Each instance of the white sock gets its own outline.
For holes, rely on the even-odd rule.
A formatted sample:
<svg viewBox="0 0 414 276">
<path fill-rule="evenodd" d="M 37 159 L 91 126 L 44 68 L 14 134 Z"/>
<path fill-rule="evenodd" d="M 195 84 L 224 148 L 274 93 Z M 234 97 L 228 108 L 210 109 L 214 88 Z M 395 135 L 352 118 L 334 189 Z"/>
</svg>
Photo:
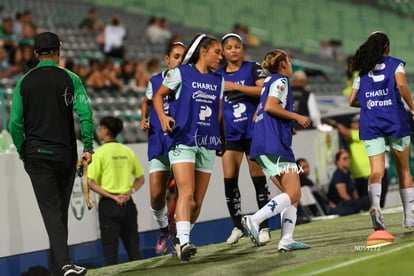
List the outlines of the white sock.
<svg viewBox="0 0 414 276">
<path fill-rule="evenodd" d="M 379 183 L 368 184 L 368 193 L 371 204 L 371 208 L 375 208 L 376 210 L 380 211 L 380 207 L 381 189 L 381 184 Z"/>
<path fill-rule="evenodd" d="M 177 221 L 176 224 L 177 233 L 177 237 L 180 241 L 180 246 L 190 242 L 190 222 L 188 221 Z"/>
<path fill-rule="evenodd" d="M 412 219 L 412 206 L 414 199 L 414 188 L 413 187 L 409 188 L 399 189 L 401 199 L 402 201 L 404 213 L 404 223 L 408 223 L 409 224 L 413 222 Z"/>
<path fill-rule="evenodd" d="M 160 228 L 164 228 L 168 226 L 168 210 L 166 206 L 165 205 L 162 209 L 158 210 L 154 210 L 154 209 L 150 207 L 154 219 L 157 223 L 159 227 Z"/>
<path fill-rule="evenodd" d="M 285 209 L 282 213 L 281 218 L 281 225 L 282 223 L 281 230 L 281 239 L 293 239 L 293 232 L 296 224 L 297 216 L 297 208 L 291 205 Z"/>
<path fill-rule="evenodd" d="M 278 195 L 272 199 L 264 206 L 254 214 L 253 213 L 252 220 L 258 225 L 265 220 L 274 216 L 280 213 L 285 209 L 291 205 L 291 201 L 289 196 L 285 193 L 283 193 Z"/>
</svg>

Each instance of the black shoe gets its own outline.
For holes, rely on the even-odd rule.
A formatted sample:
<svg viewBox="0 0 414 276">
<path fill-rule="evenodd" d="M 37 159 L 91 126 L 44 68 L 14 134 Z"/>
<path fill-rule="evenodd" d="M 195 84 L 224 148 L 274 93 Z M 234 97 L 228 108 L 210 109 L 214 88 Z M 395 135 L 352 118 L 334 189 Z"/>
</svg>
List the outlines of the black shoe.
<svg viewBox="0 0 414 276">
<path fill-rule="evenodd" d="M 197 251 L 197 250 L 196 246 L 190 243 L 187 243 L 181 246 L 180 247 L 180 253 L 181 251 L 180 257 L 181 261 L 186 262 L 190 260 L 190 257 L 195 255 Z"/>
<path fill-rule="evenodd" d="M 86 268 L 78 266 L 74 264 L 70 264 L 63 266 L 62 269 L 61 268 L 63 276 L 78 275 L 85 275 L 87 270 Z"/>
<path fill-rule="evenodd" d="M 176 257 L 181 258 L 180 242 L 178 238 L 176 237 L 174 237 L 172 243 L 171 241 L 171 246 L 173 250 L 173 251 L 172 255 L 174 256 L 178 256 Z"/>
</svg>

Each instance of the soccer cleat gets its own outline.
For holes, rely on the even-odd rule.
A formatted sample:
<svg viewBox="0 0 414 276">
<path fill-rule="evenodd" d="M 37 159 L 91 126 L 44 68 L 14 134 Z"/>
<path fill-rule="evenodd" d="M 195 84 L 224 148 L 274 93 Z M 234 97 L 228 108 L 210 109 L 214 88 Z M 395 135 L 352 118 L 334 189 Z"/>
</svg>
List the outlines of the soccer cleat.
<svg viewBox="0 0 414 276">
<path fill-rule="evenodd" d="M 262 228 L 259 233 L 259 238 L 260 244 L 264 244 L 270 242 L 271 239 L 270 232 L 269 228 Z"/>
<path fill-rule="evenodd" d="M 242 224 L 245 229 L 249 235 L 249 236 L 251 240 L 256 246 L 260 246 L 259 233 L 259 226 L 255 223 L 253 222 L 252 217 L 253 216 L 244 216 L 242 219 Z"/>
<path fill-rule="evenodd" d="M 376 212 L 378 211 L 374 208 L 371 208 L 369 211 L 371 218 L 373 226 L 373 229 L 376 231 L 380 230 L 384 230 L 386 229 L 385 225 L 383 221 L 383 218 L 380 212 Z M 378 213 L 380 214 L 377 214 Z"/>
<path fill-rule="evenodd" d="M 168 249 L 167 245 L 169 238 L 170 240 L 170 235 L 171 234 L 167 233 L 160 232 L 159 238 L 157 242 L 155 250 L 157 256 L 165 255 L 166 254 Z"/>
<path fill-rule="evenodd" d="M 278 251 L 281 252 L 285 252 L 289 251 L 298 250 L 309 249 L 310 247 L 309 245 L 301 242 L 295 241 L 292 239 L 281 239 L 278 245 Z"/>
<path fill-rule="evenodd" d="M 78 275 L 85 275 L 87 271 L 87 269 L 83 267 L 78 266 L 74 264 L 66 264 L 68 265 L 64 265 L 61 270 L 62 270 L 62 274 L 63 276 Z"/>
<path fill-rule="evenodd" d="M 197 251 L 197 250 L 196 246 L 190 243 L 187 243 L 181 246 L 180 247 L 180 257 L 181 261 L 186 262 L 190 260 L 190 257 L 195 255 Z"/>
<path fill-rule="evenodd" d="M 244 232 L 238 228 L 236 227 L 234 227 L 231 233 L 231 234 L 227 240 L 227 244 L 232 245 L 236 244 L 239 240 L 240 239 L 244 236 Z"/>
<path fill-rule="evenodd" d="M 174 256 L 178 256 L 176 257 L 181 258 L 181 254 L 180 243 L 179 239 L 176 237 L 174 237 L 173 242 L 172 240 L 171 246 L 173 250 L 173 251 L 172 255 Z"/>
</svg>

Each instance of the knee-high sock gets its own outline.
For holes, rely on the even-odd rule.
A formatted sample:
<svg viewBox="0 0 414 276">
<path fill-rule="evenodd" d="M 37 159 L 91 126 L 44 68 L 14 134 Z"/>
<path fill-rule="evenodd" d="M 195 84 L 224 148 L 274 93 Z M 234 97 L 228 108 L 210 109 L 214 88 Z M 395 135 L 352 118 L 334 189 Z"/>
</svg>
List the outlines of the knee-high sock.
<svg viewBox="0 0 414 276">
<path fill-rule="evenodd" d="M 371 208 L 375 208 L 376 210 L 380 211 L 380 207 L 381 189 L 381 184 L 379 183 L 375 183 L 368 185 L 368 193 L 371 204 Z"/>
<path fill-rule="evenodd" d="M 154 209 L 150 207 L 154 219 L 157 223 L 160 229 L 168 227 L 168 211 L 166 206 L 165 205 L 162 209 L 158 210 L 154 210 Z"/>
<path fill-rule="evenodd" d="M 281 239 L 293 239 L 293 232 L 296 224 L 297 216 L 297 208 L 291 205 L 285 209 L 282 213 L 281 218 Z"/>
<path fill-rule="evenodd" d="M 266 204 L 269 200 L 269 196 L 270 194 L 265 176 L 255 176 L 257 177 L 252 177 L 252 180 L 255 188 L 256 194 L 256 198 L 258 206 L 259 209 L 266 205 Z M 269 228 L 269 224 L 267 219 L 260 224 L 260 228 Z"/>
<path fill-rule="evenodd" d="M 411 224 L 413 223 L 412 216 L 412 206 L 414 199 L 414 189 L 412 186 L 411 188 L 401 189 L 399 190 L 401 199 L 402 201 L 404 213 L 404 223 L 407 224 Z"/>
<path fill-rule="evenodd" d="M 225 187 L 225 193 L 227 206 L 231 217 L 233 221 L 234 227 L 236 227 L 243 230 L 243 226 L 241 224 L 241 200 L 240 193 L 238 185 L 238 179 L 232 178 L 226 178 L 224 179 Z"/>
<path fill-rule="evenodd" d="M 252 217 L 253 221 L 258 224 L 262 223 L 263 221 L 272 217 L 280 213 L 292 204 L 289 196 L 285 193 L 283 193 L 278 195 L 272 199 L 263 207 L 255 213 Z"/>
<path fill-rule="evenodd" d="M 189 242 L 190 242 L 190 228 L 191 230 L 190 222 L 188 221 L 178 221 L 176 222 L 177 234 L 177 238 L 179 239 L 180 243 L 180 245 L 183 245 Z"/>
</svg>

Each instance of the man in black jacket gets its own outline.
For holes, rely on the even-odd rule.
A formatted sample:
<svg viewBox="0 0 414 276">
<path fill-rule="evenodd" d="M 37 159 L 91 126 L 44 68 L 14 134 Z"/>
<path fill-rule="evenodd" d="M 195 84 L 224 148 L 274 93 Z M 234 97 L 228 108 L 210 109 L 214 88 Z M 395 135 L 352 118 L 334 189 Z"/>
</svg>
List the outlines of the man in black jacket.
<svg viewBox="0 0 414 276">
<path fill-rule="evenodd" d="M 14 90 L 9 125 L 9 130 L 20 157 L 23 161 L 25 169 L 31 180 L 36 199 L 48 234 L 50 244 L 49 259 L 49 265 L 53 275 L 82 275 L 86 274 L 86 269 L 73 264 L 69 256 L 68 237 L 68 209 L 76 171 L 77 149 L 74 125 L 73 110 L 78 115 L 80 122 L 84 148 L 81 158 L 90 163 L 92 159 L 94 130 L 94 125 L 92 113 L 86 93 L 81 81 L 77 75 L 65 69 L 58 66 L 60 51 L 60 41 L 56 34 L 49 32 L 44 32 L 37 35 L 34 40 L 34 51 L 36 56 L 40 61 L 37 66 L 19 79 Z"/>
</svg>

